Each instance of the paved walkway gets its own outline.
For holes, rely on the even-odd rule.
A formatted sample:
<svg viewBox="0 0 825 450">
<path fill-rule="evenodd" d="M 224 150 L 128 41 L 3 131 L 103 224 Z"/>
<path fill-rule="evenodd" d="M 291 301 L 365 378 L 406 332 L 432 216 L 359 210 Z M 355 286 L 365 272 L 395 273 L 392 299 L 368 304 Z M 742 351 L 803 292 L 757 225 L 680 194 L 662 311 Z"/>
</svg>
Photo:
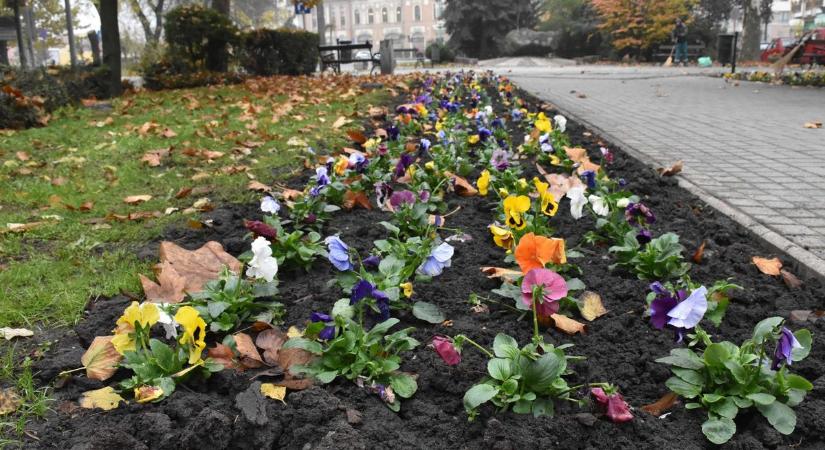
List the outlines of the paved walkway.
<svg viewBox="0 0 825 450">
<path fill-rule="evenodd" d="M 809 269 L 825 277 L 825 129 L 804 129 L 804 122 L 825 121 L 825 89 L 784 87 L 742 82 L 737 86 L 718 79 L 703 76 L 693 69 L 580 67 L 538 69 L 530 67 L 513 69 L 508 75 L 520 86 L 555 104 L 562 110 L 599 131 L 607 138 L 627 148 L 652 166 L 661 167 L 680 159 L 684 160 L 683 183 L 717 207 L 752 229 L 781 250 L 786 251 Z"/>
</svg>

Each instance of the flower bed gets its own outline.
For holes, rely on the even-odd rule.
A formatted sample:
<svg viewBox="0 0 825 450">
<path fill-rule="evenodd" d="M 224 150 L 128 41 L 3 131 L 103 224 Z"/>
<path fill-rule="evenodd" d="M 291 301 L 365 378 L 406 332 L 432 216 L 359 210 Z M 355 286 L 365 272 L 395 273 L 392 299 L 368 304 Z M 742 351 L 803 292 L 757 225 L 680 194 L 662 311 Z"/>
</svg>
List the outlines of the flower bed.
<svg viewBox="0 0 825 450">
<path fill-rule="evenodd" d="M 779 75 L 772 73 L 760 71 L 748 72 L 741 72 L 733 74 L 726 73 L 722 76 L 727 80 L 736 80 L 768 83 L 775 84 L 797 86 L 806 86 L 821 87 L 825 86 L 825 72 L 812 70 L 803 70 L 799 71 L 790 71 Z"/>
<path fill-rule="evenodd" d="M 736 424 L 731 445 L 754 448 L 793 444 L 822 445 L 823 372 L 822 321 L 783 323 L 792 330 L 812 329 L 813 343 L 802 330 L 791 337 L 774 316 L 789 317 L 792 310 L 816 310 L 823 285 L 813 279 L 793 288 L 757 269 L 750 258 L 770 253 L 751 234 L 659 175 L 574 123 L 540 113 L 535 102 L 520 104 L 517 91 L 504 79 L 467 75 L 425 81 L 386 122 L 370 123 L 371 135 L 351 134 L 356 149 L 328 161 L 312 155 L 306 175 L 284 187 L 258 205 L 229 207 L 212 212 L 210 227 L 170 231 L 167 239 L 192 250 L 213 239 L 248 263 L 245 273 L 263 289 L 276 276 L 281 281 L 267 316 L 225 315 L 229 308 L 211 308 L 238 283 L 227 278 L 208 296 L 194 296 L 183 306 L 161 307 L 177 319 L 179 338 L 164 341 L 181 349 L 170 375 L 147 381 L 134 362 L 149 354 L 125 349 L 151 336 L 163 342 L 160 324 L 144 336 L 143 325 L 166 321 L 122 297 L 91 303 L 87 319 L 37 366 L 45 380 L 76 366 L 96 336 L 113 336 L 113 350 L 124 353 L 133 370 L 120 369 L 103 382 L 82 375 L 62 376 L 57 415 L 36 430 L 41 446 L 153 447 L 318 447 L 675 448 L 712 446 L 706 439 L 722 441 Z M 239 325 L 253 321 L 280 322 L 291 328 L 277 352 L 307 351 L 319 357 L 303 364 L 316 383 L 307 389 L 299 369 L 266 352 L 275 332 L 262 325 Z M 129 404 L 100 414 L 77 409 L 75 402 L 84 394 L 107 386 L 120 387 Z M 686 400 L 653 415 L 642 409 L 672 390 L 689 398 L 704 384 L 701 411 L 685 409 Z M 795 409 L 798 420 L 791 435 L 786 415 L 761 410 L 794 401 L 808 386 L 789 371 L 813 381 L 812 391 Z M 733 358 L 733 344 L 710 344 L 727 339 L 737 345 L 751 338 L 759 322 L 755 339 Z M 400 320 L 385 340 L 373 326 L 392 326 L 392 317 Z M 392 209 L 334 210 L 366 203 Z M 147 289 L 147 294 L 170 302 L 169 293 Z M 205 366 L 216 372 L 206 379 L 198 374 Z M 690 342 L 703 359 L 686 354 Z M 212 349 L 204 360 L 200 351 L 203 345 Z M 732 421 L 731 403 L 741 410 Z M 253 360 L 255 345 L 265 352 Z"/>
</svg>

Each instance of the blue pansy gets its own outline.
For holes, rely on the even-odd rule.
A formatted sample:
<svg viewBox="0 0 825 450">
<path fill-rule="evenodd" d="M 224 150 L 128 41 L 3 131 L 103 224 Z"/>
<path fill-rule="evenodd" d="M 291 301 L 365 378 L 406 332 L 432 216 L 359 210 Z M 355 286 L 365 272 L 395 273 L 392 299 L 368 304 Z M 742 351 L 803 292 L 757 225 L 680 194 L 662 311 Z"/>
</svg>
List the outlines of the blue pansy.
<svg viewBox="0 0 825 450">
<path fill-rule="evenodd" d="M 445 267 L 450 267 L 451 263 L 451 259 L 454 253 L 454 248 L 450 245 L 446 243 L 443 243 L 432 250 L 430 254 L 417 270 L 419 274 L 426 275 L 434 277 L 440 275 Z"/>
<path fill-rule="evenodd" d="M 353 265 L 350 260 L 349 247 L 337 236 L 330 236 L 325 239 L 325 243 L 328 247 L 329 261 L 340 271 L 347 271 L 353 269 Z"/>
</svg>

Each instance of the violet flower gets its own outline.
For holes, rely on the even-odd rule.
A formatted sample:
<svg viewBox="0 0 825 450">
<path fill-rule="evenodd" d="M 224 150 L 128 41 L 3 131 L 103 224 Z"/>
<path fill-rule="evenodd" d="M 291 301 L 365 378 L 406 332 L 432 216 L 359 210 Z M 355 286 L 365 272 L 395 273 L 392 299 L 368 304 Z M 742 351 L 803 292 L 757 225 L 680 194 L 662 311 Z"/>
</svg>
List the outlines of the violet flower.
<svg viewBox="0 0 825 450">
<path fill-rule="evenodd" d="M 485 142 L 492 134 L 491 130 L 488 129 L 484 127 L 480 127 L 482 128 L 479 128 L 478 133 L 481 142 Z"/>
<path fill-rule="evenodd" d="M 369 164 L 369 160 L 360 152 L 355 152 L 350 155 L 348 159 L 349 165 L 354 168 L 357 173 L 363 173 L 366 169 Z"/>
<path fill-rule="evenodd" d="M 387 130 L 388 138 L 393 141 L 398 140 L 400 133 L 400 129 L 395 125 L 393 125 L 387 128 Z"/>
<path fill-rule="evenodd" d="M 454 253 L 454 248 L 450 245 L 446 243 L 443 243 L 433 249 L 430 254 L 423 263 L 419 266 L 417 270 L 419 274 L 426 275 L 433 277 L 441 275 L 445 267 L 451 267 L 451 259 Z"/>
<path fill-rule="evenodd" d="M 788 366 L 791 366 L 792 362 L 792 351 L 795 349 L 804 347 L 799 342 L 791 331 L 787 327 L 783 327 L 781 331 L 773 357 L 773 361 L 771 367 L 772 370 L 778 370 L 783 362 Z"/>
<path fill-rule="evenodd" d="M 640 245 L 644 246 L 652 240 L 652 234 L 650 230 L 646 229 L 642 229 L 637 233 L 636 238 Z"/>
<path fill-rule="evenodd" d="M 328 175 L 328 168 L 325 166 L 321 166 L 316 168 L 316 186 L 311 189 L 310 194 L 313 197 L 317 197 L 320 193 L 323 188 L 330 184 L 331 181 Z"/>
<path fill-rule="evenodd" d="M 422 190 L 419 194 L 419 196 L 418 196 L 420 201 L 425 203 L 429 201 L 431 195 L 430 191 L 426 190 Z"/>
<path fill-rule="evenodd" d="M 408 190 L 401 191 L 397 191 L 392 194 L 390 198 L 390 204 L 393 208 L 397 208 L 404 205 L 411 205 L 415 204 L 416 200 L 416 195 L 412 192 Z"/>
<path fill-rule="evenodd" d="M 628 222 L 635 226 L 639 225 L 643 221 L 648 224 L 653 224 L 656 220 L 655 216 L 651 210 L 647 206 L 640 202 L 636 203 L 629 203 L 625 210 L 625 217 Z"/>
<path fill-rule="evenodd" d="M 331 316 L 323 313 L 316 312 L 312 312 L 310 316 L 310 321 L 314 323 L 321 322 L 328 324 L 334 321 Z M 336 329 L 334 325 L 328 325 L 318 333 L 318 338 L 324 340 L 329 340 L 334 338 Z"/>
<path fill-rule="evenodd" d="M 581 176 L 589 189 L 596 189 L 596 172 L 592 170 L 587 170 L 582 173 Z"/>
<path fill-rule="evenodd" d="M 389 199 L 393 192 L 393 188 L 387 183 L 383 182 L 377 182 L 374 187 L 376 195 L 376 199 L 379 206 L 383 207 Z"/>
<path fill-rule="evenodd" d="M 432 143 L 429 139 L 423 138 L 422 138 L 419 143 L 419 156 L 423 157 L 430 148 L 432 144 Z"/>
<path fill-rule="evenodd" d="M 277 230 L 265 223 L 260 221 L 245 221 L 244 226 L 251 232 L 257 236 L 263 237 L 271 241 L 277 240 Z"/>
<path fill-rule="evenodd" d="M 370 297 L 376 300 L 376 306 L 378 307 L 379 311 L 378 319 L 382 321 L 389 319 L 390 315 L 389 298 L 386 293 L 377 289 L 377 287 L 368 281 L 363 279 L 358 281 L 352 289 L 351 293 L 350 304 L 354 305 L 366 298 Z"/>
<path fill-rule="evenodd" d="M 668 313 L 681 301 L 685 299 L 687 295 L 684 290 L 680 290 L 675 294 L 664 287 L 659 281 L 650 284 L 650 289 L 656 294 L 656 298 L 652 301 L 650 306 L 651 324 L 656 328 L 661 330 L 665 327 L 670 319 Z"/>
<path fill-rule="evenodd" d="M 412 154 L 408 153 L 404 153 L 400 157 L 395 169 L 394 173 L 397 178 L 404 176 L 408 167 L 414 163 L 416 157 Z"/>
<path fill-rule="evenodd" d="M 630 411 L 629 405 L 625 401 L 620 393 L 607 394 L 602 388 L 591 388 L 591 393 L 595 398 L 597 402 L 605 411 L 605 415 L 614 423 L 621 423 L 629 421 L 633 419 L 633 415 Z"/>
<path fill-rule="evenodd" d="M 328 260 L 340 271 L 347 271 L 353 269 L 353 265 L 350 260 L 349 247 L 337 236 L 329 236 L 324 241 L 328 248 Z"/>
<path fill-rule="evenodd" d="M 614 159 L 614 154 L 608 149 L 604 147 L 601 147 L 600 149 L 602 156 L 604 162 L 608 164 L 612 163 Z"/>
<path fill-rule="evenodd" d="M 509 166 L 509 156 L 507 152 L 500 149 L 498 149 L 493 152 L 491 159 L 491 164 L 496 170 L 501 171 L 506 170 Z"/>
<path fill-rule="evenodd" d="M 261 201 L 260 208 L 262 212 L 271 213 L 269 214 L 277 215 L 281 208 L 280 204 L 277 200 L 270 196 L 264 196 Z"/>
<path fill-rule="evenodd" d="M 381 260 L 380 256 L 372 255 L 362 260 L 362 265 L 367 268 L 374 269 L 378 268 L 379 265 L 381 261 Z"/>
<path fill-rule="evenodd" d="M 439 336 L 435 336 L 432 340 L 432 345 L 436 352 L 447 365 L 453 366 L 460 364 L 461 360 L 461 356 L 450 338 Z"/>
</svg>

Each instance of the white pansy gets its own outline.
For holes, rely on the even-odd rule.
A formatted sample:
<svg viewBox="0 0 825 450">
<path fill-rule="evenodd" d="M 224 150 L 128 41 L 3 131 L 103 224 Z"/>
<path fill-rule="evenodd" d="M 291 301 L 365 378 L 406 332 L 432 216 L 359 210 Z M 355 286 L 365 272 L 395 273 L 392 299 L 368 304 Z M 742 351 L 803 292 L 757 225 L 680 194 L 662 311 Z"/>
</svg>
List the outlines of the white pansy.
<svg viewBox="0 0 825 450">
<path fill-rule="evenodd" d="M 272 214 L 277 214 L 281 207 L 277 200 L 270 196 L 265 196 L 261 201 L 260 209 L 264 212 Z"/>
<path fill-rule="evenodd" d="M 565 132 L 566 130 L 567 119 L 563 116 L 561 115 L 557 115 L 554 117 L 554 121 L 557 129 L 561 132 Z"/>
<path fill-rule="evenodd" d="M 568 191 L 566 195 L 570 199 L 571 205 L 571 214 L 573 218 L 578 219 L 582 218 L 582 210 L 584 206 L 588 203 L 588 201 L 584 194 L 585 187 L 581 186 L 577 186 L 572 188 Z"/>
<path fill-rule="evenodd" d="M 622 208 L 626 208 L 629 204 L 630 203 L 630 199 L 626 197 L 625 198 L 619 199 L 617 202 L 617 207 Z"/>
<path fill-rule="evenodd" d="M 246 274 L 249 277 L 266 280 L 268 282 L 272 282 L 278 271 L 278 264 L 276 259 L 272 255 L 271 242 L 262 237 L 258 237 L 252 244 L 253 257 L 248 266 Z"/>
<path fill-rule="evenodd" d="M 158 322 L 161 323 L 166 334 L 166 339 L 172 339 L 177 337 L 177 323 L 172 316 L 166 311 L 170 308 L 170 304 L 166 303 L 157 304 L 159 316 Z"/>
<path fill-rule="evenodd" d="M 600 216 L 608 216 L 610 212 L 609 206 L 602 197 L 595 195 L 590 195 L 588 199 L 595 213 Z"/>
</svg>

